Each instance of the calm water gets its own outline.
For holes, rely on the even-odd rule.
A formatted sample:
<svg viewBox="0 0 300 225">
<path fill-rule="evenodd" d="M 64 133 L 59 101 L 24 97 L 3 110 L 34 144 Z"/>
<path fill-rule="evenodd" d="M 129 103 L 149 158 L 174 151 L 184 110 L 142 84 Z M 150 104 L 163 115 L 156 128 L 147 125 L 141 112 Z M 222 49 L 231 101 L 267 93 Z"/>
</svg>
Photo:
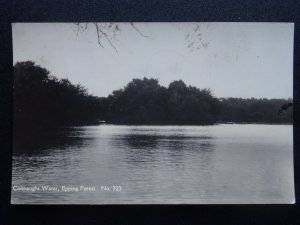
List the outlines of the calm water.
<svg viewBox="0 0 300 225">
<path fill-rule="evenodd" d="M 63 128 L 55 132 L 41 133 L 30 141 L 25 139 L 14 145 L 13 170 L 13 178 L 12 203 L 18 204 L 141 204 L 190 203 L 194 204 L 211 203 L 292 203 L 294 198 L 293 181 L 292 125 L 231 125 L 200 126 L 117 126 L 109 125 Z M 55 190 L 40 190 L 50 185 Z M 80 186 L 91 187 L 90 191 L 82 190 Z M 33 191 L 33 187 L 39 187 L 39 190 Z M 19 189 L 25 186 L 26 190 Z"/>
</svg>

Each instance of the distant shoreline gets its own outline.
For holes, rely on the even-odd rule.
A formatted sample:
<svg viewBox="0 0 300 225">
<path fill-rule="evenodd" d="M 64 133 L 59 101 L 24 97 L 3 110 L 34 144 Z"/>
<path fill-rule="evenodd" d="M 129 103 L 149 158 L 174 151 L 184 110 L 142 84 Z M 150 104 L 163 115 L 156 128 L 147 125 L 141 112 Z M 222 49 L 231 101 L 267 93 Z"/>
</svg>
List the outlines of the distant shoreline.
<svg viewBox="0 0 300 225">
<path fill-rule="evenodd" d="M 187 85 L 181 80 L 175 80 L 166 87 L 159 84 L 158 80 L 153 78 L 133 79 L 124 87 L 114 91 L 106 98 L 94 96 L 88 93 L 87 89 L 79 84 L 74 85 L 67 79 L 59 79 L 51 75 L 47 69 L 37 66 L 31 61 L 15 63 L 14 68 L 14 105 L 13 118 L 15 131 L 30 128 L 43 130 L 52 127 L 93 125 L 102 124 L 131 125 L 176 125 L 207 126 L 221 123 L 234 124 L 293 124 L 293 110 L 289 109 L 292 105 L 292 99 L 261 99 L 249 98 L 245 99 L 239 98 L 216 98 L 210 89 L 201 89 L 197 87 Z"/>
</svg>

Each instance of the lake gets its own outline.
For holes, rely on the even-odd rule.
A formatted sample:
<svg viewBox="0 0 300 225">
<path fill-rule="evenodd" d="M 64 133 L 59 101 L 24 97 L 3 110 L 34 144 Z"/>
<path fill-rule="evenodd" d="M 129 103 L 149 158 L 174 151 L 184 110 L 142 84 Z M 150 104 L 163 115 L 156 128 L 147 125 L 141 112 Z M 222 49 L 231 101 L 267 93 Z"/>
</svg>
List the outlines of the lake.
<svg viewBox="0 0 300 225">
<path fill-rule="evenodd" d="M 106 125 L 61 128 L 54 131 L 41 132 L 37 135 L 24 134 L 24 140 L 14 143 L 12 182 L 12 204 L 182 204 L 273 203 L 294 203 L 293 158 L 293 125 L 224 124 L 209 126 L 128 126 Z"/>
</svg>

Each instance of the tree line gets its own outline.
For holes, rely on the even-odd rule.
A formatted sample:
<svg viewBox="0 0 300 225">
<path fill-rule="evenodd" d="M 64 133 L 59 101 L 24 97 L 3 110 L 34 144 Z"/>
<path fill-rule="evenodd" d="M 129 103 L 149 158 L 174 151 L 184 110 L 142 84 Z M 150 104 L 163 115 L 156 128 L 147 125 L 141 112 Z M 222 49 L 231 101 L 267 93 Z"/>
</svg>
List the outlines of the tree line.
<svg viewBox="0 0 300 225">
<path fill-rule="evenodd" d="M 75 85 L 66 79 L 59 79 L 49 73 L 46 69 L 36 65 L 32 62 L 29 61 L 25 62 L 19 62 L 14 65 L 14 124 L 19 127 L 34 126 L 44 127 L 47 126 L 66 126 L 96 124 L 102 120 L 112 124 L 137 124 L 160 125 L 207 125 L 217 123 L 231 122 L 238 123 L 292 123 L 293 119 L 293 113 L 291 109 L 281 115 L 277 114 L 279 107 L 292 99 L 258 99 L 252 98 L 248 99 L 236 98 L 216 98 L 209 89 L 202 89 L 192 86 L 188 86 L 181 80 L 171 82 L 168 87 L 161 86 L 157 79 L 150 78 L 134 79 L 127 84 L 124 88 L 114 91 L 107 97 L 98 97 L 89 94 L 86 88 L 80 85 Z"/>
<path fill-rule="evenodd" d="M 28 61 L 26 62 L 20 62 L 15 64 L 13 69 L 14 79 L 14 88 L 13 92 L 14 102 L 14 124 L 20 127 L 29 125 L 30 126 L 38 126 L 42 127 L 49 126 L 56 126 L 79 125 L 92 124 L 97 121 L 102 112 L 102 107 L 101 98 L 88 94 L 87 89 L 80 85 L 74 85 L 67 79 L 59 79 L 54 76 L 50 75 L 49 71 L 34 64 L 33 62 Z"/>
</svg>

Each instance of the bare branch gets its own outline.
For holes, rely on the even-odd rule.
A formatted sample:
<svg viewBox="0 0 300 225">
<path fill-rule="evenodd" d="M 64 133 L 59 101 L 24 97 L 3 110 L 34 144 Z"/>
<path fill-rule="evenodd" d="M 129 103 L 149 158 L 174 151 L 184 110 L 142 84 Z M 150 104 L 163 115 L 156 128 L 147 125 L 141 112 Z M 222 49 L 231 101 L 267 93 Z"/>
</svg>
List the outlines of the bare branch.
<svg viewBox="0 0 300 225">
<path fill-rule="evenodd" d="M 100 33 L 99 28 L 99 27 L 97 23 L 95 23 L 96 30 L 97 32 L 98 44 L 103 48 L 104 48 L 102 44 L 101 45 L 100 37 L 101 39 L 100 35 L 99 31 Z"/>
<path fill-rule="evenodd" d="M 79 27 L 80 29 L 79 25 L 80 27 L 80 23 L 76 23 L 77 27 L 77 37 L 79 33 Z"/>
<path fill-rule="evenodd" d="M 105 38 L 109 43 L 111 46 L 112 47 L 113 47 L 116 52 L 117 53 L 118 53 L 117 49 L 113 44 L 106 33 L 102 31 L 100 27 L 99 27 L 97 23 L 96 22 L 97 31 L 99 31 Z M 99 38 L 99 35 L 98 36 Z"/>
<path fill-rule="evenodd" d="M 143 34 L 134 24 L 134 23 L 131 22 L 130 24 L 140 35 L 144 37 L 149 38 L 149 36 Z"/>
<path fill-rule="evenodd" d="M 84 23 L 84 28 L 83 26 L 81 27 L 83 31 L 87 30 L 88 26 L 88 23 Z"/>
<path fill-rule="evenodd" d="M 114 43 L 114 40 L 117 40 L 117 36 L 120 31 L 121 31 L 119 25 L 114 23 L 103 24 L 103 25 L 96 22 L 94 23 L 93 23 L 96 29 L 97 37 L 97 41 L 99 45 L 103 48 L 106 46 L 103 43 L 103 38 L 105 38 L 105 39 L 112 48 L 118 53 L 118 50 Z M 88 23 L 82 23 L 78 22 L 80 23 L 74 23 L 77 27 L 77 36 L 82 32 L 88 29 Z M 130 23 L 130 24 L 134 29 L 137 33 L 143 37 L 151 37 L 146 35 L 145 35 L 136 27 L 134 23 Z"/>
</svg>

